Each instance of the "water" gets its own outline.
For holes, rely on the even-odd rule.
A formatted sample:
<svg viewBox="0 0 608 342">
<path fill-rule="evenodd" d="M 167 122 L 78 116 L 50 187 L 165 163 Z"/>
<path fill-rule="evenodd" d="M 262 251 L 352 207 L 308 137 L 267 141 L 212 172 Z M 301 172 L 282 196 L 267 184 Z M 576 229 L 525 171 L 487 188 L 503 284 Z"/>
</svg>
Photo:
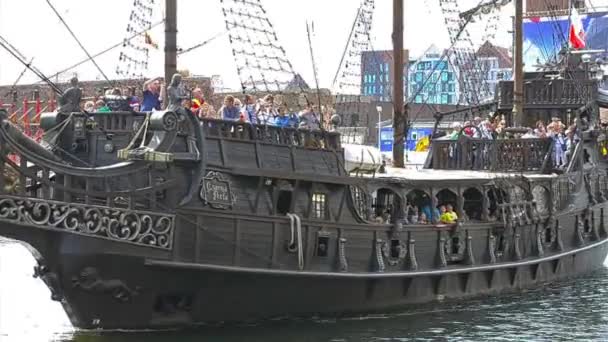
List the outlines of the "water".
<svg viewBox="0 0 608 342">
<path fill-rule="evenodd" d="M 363 341 L 433 341 L 438 340 L 461 341 L 513 341 L 608 340 L 608 269 L 604 269 L 591 276 L 517 294 L 449 304 L 421 307 L 397 314 L 368 316 L 344 319 L 318 319 L 273 321 L 250 325 L 240 325 L 205 327 L 182 331 L 146 332 L 117 332 L 103 333 L 87 331 L 78 332 L 73 329 L 59 304 L 50 300 L 50 293 L 40 280 L 32 278 L 33 259 L 25 249 L 15 243 L 0 246 L 0 342 L 17 341 L 139 342 L 260 341 L 269 342 L 282 341 L 311 342 L 315 341 L 340 342 Z"/>
</svg>

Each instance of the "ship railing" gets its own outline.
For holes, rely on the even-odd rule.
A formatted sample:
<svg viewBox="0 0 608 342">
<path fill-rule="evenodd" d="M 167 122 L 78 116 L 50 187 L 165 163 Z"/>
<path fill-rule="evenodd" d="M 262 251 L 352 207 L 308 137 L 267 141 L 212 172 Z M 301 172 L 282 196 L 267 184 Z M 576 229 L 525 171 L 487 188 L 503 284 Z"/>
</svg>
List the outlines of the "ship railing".
<svg viewBox="0 0 608 342">
<path fill-rule="evenodd" d="M 544 169 L 547 154 L 551 152 L 552 139 L 511 139 L 499 140 L 470 138 L 462 135 L 458 140 L 436 140 L 432 142 L 431 168 L 435 169 L 452 170 L 494 171 L 511 172 L 540 171 Z"/>
<path fill-rule="evenodd" d="M 526 80 L 526 84 L 524 88 L 524 108 L 579 108 L 595 98 L 597 91 L 597 82 L 589 80 L 567 80 L 563 79 L 557 80 Z M 497 97 L 499 110 L 507 110 L 513 107 L 513 81 L 501 81 L 498 86 Z"/>
<path fill-rule="evenodd" d="M 331 150 L 341 150 L 340 137 L 339 133 L 317 130 L 289 128 L 265 125 L 254 125 L 244 122 L 219 120 L 215 119 L 202 119 L 201 123 L 207 137 L 215 137 L 238 140 L 253 141 L 277 145 L 295 146 Z"/>
</svg>

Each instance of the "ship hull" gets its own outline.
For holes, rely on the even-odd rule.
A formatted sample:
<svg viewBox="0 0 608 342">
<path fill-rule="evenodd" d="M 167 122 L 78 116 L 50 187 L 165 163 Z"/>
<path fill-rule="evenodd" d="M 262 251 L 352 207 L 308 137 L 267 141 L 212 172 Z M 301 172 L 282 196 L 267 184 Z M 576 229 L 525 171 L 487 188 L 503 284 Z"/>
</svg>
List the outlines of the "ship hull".
<svg viewBox="0 0 608 342">
<path fill-rule="evenodd" d="M 79 328 L 128 329 L 150 329 L 192 325 L 205 323 L 260 320 L 281 317 L 301 317 L 347 315 L 407 309 L 416 304 L 497 294 L 542 286 L 547 283 L 585 274 L 601 268 L 608 253 L 608 244 L 603 240 L 581 249 L 534 261 L 493 265 L 465 268 L 449 268 L 437 271 L 379 275 L 351 274 L 326 275 L 310 272 L 258 272 L 254 270 L 156 261 L 152 259 L 108 254 L 69 253 L 47 258 L 44 262 L 49 269 L 62 269 L 59 273 L 39 272 L 54 294 L 54 298 L 61 301 L 72 323 Z"/>
</svg>

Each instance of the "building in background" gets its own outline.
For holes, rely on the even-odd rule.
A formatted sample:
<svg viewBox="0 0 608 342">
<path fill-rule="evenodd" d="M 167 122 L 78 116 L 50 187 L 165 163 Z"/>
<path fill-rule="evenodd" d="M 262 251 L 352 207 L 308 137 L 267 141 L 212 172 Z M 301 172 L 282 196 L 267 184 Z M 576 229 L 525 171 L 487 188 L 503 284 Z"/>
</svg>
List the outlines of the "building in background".
<svg viewBox="0 0 608 342">
<path fill-rule="evenodd" d="M 487 84 L 490 97 L 493 98 L 495 93 L 498 82 L 502 80 L 510 80 L 513 74 L 512 70 L 513 66 L 512 56 L 507 48 L 497 46 L 488 41 L 487 41 L 477 50 L 476 58 L 482 71 Z"/>
<path fill-rule="evenodd" d="M 444 51 L 432 45 L 419 59 L 410 61 L 410 67 L 408 72 L 409 86 L 409 94 L 413 103 L 445 104 L 458 104 L 460 99 L 460 90 L 458 72 L 449 60 L 442 60 Z"/>
<path fill-rule="evenodd" d="M 378 101 L 391 101 L 393 92 L 393 51 L 363 51 L 361 58 L 361 95 L 365 96 L 369 96 Z M 409 50 L 404 50 L 404 95 L 407 100 L 407 75 L 409 56 Z"/>
</svg>

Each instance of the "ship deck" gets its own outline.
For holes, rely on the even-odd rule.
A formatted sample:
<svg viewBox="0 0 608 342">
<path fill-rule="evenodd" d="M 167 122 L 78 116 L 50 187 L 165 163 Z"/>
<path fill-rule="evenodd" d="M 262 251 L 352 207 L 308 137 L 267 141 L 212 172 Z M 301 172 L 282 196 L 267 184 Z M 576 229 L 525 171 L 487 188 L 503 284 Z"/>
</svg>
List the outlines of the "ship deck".
<svg viewBox="0 0 608 342">
<path fill-rule="evenodd" d="M 469 181 L 475 180 L 484 181 L 488 181 L 496 179 L 515 178 L 519 178 L 524 177 L 530 179 L 548 179 L 558 177 L 557 173 L 544 174 L 529 172 L 510 172 L 512 173 L 502 172 L 474 171 L 466 170 L 445 170 L 423 169 L 412 169 L 387 167 L 386 173 L 377 173 L 373 176 L 378 179 L 388 179 L 396 181 Z"/>
</svg>

